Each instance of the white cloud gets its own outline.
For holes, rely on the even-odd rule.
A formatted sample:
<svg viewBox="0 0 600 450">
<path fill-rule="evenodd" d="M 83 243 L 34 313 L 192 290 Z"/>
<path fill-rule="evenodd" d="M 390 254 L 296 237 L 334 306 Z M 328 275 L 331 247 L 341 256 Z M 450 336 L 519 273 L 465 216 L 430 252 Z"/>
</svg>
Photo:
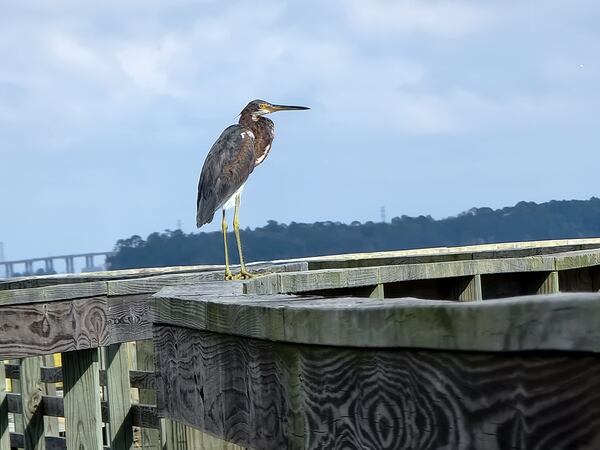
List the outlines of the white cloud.
<svg viewBox="0 0 600 450">
<path fill-rule="evenodd" d="M 360 29 L 381 34 L 393 32 L 406 33 L 417 33 L 447 37 L 457 36 L 481 30 L 491 18 L 480 3 L 461 0 L 430 0 L 426 1 L 414 0 L 350 0 L 340 2 L 340 6 L 344 8 L 351 24 Z"/>
<path fill-rule="evenodd" d="M 160 94 L 165 94 L 175 96 L 181 96 L 185 93 L 172 78 L 172 72 L 177 68 L 179 60 L 188 56 L 187 46 L 178 38 L 171 36 L 166 36 L 154 43 L 130 44 L 117 52 L 116 56 L 123 70 L 132 81 L 139 87 Z"/>
</svg>

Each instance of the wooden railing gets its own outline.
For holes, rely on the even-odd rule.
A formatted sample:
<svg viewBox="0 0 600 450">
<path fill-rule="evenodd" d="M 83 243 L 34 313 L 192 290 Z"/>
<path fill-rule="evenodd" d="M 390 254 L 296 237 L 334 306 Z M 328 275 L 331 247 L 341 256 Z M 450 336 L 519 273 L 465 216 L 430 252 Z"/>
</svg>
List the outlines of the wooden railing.
<svg viewBox="0 0 600 450">
<path fill-rule="evenodd" d="M 597 388 L 600 342 L 600 289 L 600 238 L 331 256 L 267 263 L 252 268 L 260 275 L 246 282 L 222 282 L 222 267 L 208 266 L 134 270 L 67 276 L 36 277 L 0 283 L 0 448 L 91 449 L 172 448 L 328 448 L 336 445 L 362 447 L 417 448 L 425 442 L 447 442 L 451 447 L 481 440 L 474 448 L 502 448 L 492 445 L 511 433 L 530 443 L 537 426 L 571 430 L 571 416 L 560 413 L 541 418 L 527 405 L 538 392 L 564 399 L 563 407 L 577 407 L 579 429 L 565 445 L 599 438 L 600 405 L 590 393 Z M 519 403 L 527 427 L 515 428 L 494 415 L 494 405 L 480 411 L 477 402 L 488 404 L 495 389 L 484 389 L 476 400 L 472 394 L 484 384 L 483 373 L 492 378 L 502 375 L 503 398 Z M 569 381 L 578 370 L 578 388 L 558 387 L 558 371 Z M 538 370 L 539 382 L 527 379 L 527 370 Z M 52 367 L 56 353 L 61 354 L 61 367 Z M 467 415 L 460 401 L 473 402 Z M 393 447 L 401 436 L 406 446 Z M 447 410 L 436 409 L 447 400 Z M 421 412 L 420 402 L 431 409 Z M 428 422 L 424 428 L 413 420 Z M 497 435 L 484 435 L 491 428 Z"/>
</svg>

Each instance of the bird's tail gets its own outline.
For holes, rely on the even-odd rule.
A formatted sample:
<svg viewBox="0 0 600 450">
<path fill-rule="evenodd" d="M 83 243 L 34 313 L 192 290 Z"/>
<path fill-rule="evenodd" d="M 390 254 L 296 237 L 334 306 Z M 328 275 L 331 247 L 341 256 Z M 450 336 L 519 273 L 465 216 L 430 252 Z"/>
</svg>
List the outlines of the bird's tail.
<svg viewBox="0 0 600 450">
<path fill-rule="evenodd" d="M 214 205 L 208 205 L 205 198 L 204 199 L 200 193 L 198 197 L 197 208 L 197 215 L 196 220 L 197 228 L 199 228 L 205 224 L 212 222 L 214 215 L 215 209 Z"/>
</svg>

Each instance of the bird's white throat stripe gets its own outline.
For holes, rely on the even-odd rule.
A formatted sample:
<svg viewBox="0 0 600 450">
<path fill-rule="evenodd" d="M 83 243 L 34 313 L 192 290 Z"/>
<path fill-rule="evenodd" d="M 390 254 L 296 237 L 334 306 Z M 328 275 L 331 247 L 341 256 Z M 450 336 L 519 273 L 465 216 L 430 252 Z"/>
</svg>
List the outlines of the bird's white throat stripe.
<svg viewBox="0 0 600 450">
<path fill-rule="evenodd" d="M 245 184 L 241 184 L 243 185 L 232 195 L 226 200 L 222 206 L 222 209 L 227 210 L 227 209 L 231 209 L 235 207 L 235 199 L 237 195 L 241 195 L 242 192 L 244 188 Z"/>
<path fill-rule="evenodd" d="M 270 144 L 266 146 L 265 149 L 264 153 L 257 159 L 256 158 L 255 164 L 257 165 L 263 162 L 266 157 L 267 157 L 271 147 L 271 144 Z"/>
</svg>

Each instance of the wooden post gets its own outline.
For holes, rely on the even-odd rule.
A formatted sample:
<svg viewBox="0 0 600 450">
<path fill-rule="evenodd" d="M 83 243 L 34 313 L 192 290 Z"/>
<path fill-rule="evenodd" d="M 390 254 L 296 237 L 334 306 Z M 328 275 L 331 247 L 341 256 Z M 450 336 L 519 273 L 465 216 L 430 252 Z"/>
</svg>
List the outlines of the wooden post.
<svg viewBox="0 0 600 450">
<path fill-rule="evenodd" d="M 21 414 L 17 414 L 13 414 L 14 422 L 14 429 L 16 433 L 23 433 L 23 419 Z M 20 393 L 21 391 L 20 380 L 15 379 L 11 379 L 11 393 Z M 9 360 L 9 364 L 13 364 L 17 365 L 21 364 L 19 359 L 13 359 Z"/>
<path fill-rule="evenodd" d="M 106 348 L 106 364 L 108 404 L 109 411 L 110 444 L 111 450 L 129 450 L 133 448 L 133 429 L 131 409 L 131 400 L 129 374 L 129 368 L 127 352 L 127 345 L 123 343 L 110 345 Z"/>
<path fill-rule="evenodd" d="M 375 286 L 373 290 L 369 296 L 369 298 L 374 298 L 383 299 L 384 297 L 384 284 L 380 283 Z"/>
<path fill-rule="evenodd" d="M 481 274 L 476 274 L 471 277 L 465 281 L 462 281 L 458 289 L 458 301 L 463 302 L 478 301 L 482 301 Z"/>
<path fill-rule="evenodd" d="M 10 450 L 10 441 L 8 415 L 8 404 L 6 398 L 6 382 L 4 362 L 0 360 L 0 450 Z"/>
<path fill-rule="evenodd" d="M 548 294 L 561 292 L 559 290 L 559 277 L 557 271 L 549 272 L 547 276 L 538 289 L 536 294 Z"/>
<path fill-rule="evenodd" d="M 44 427 L 43 412 L 41 406 L 43 391 L 43 384 L 41 381 L 41 367 L 42 357 L 30 357 L 21 360 L 20 367 L 21 401 L 24 432 L 24 446 L 25 450 L 45 450 Z"/>
<path fill-rule="evenodd" d="M 222 450 L 243 450 L 245 448 L 234 443 L 228 442 L 194 428 L 182 424 L 176 421 L 168 419 L 161 419 L 161 442 L 162 450 L 195 450 L 199 449 Z"/>
<path fill-rule="evenodd" d="M 59 423 L 57 417 L 52 417 L 44 416 L 45 431 L 44 434 L 46 436 L 59 437 Z M 45 394 L 53 397 L 57 395 L 56 390 L 56 383 L 45 383 L 44 390 Z M 56 355 L 52 354 L 53 355 L 45 355 L 43 358 L 45 367 L 56 367 L 55 358 Z"/>
<path fill-rule="evenodd" d="M 152 340 L 136 341 L 136 358 L 137 370 L 145 370 L 154 371 L 154 345 Z M 156 450 L 160 448 L 160 435 L 158 430 L 145 428 L 141 428 L 141 442 L 143 450 Z M 143 404 L 156 404 L 156 394 L 154 390 L 139 389 L 139 402 Z"/>
<path fill-rule="evenodd" d="M 102 438 L 102 425 L 100 403 L 100 391 L 98 357 L 98 349 L 88 349 L 62 353 L 62 367 L 64 391 L 64 402 L 66 437 L 67 449 L 102 450 L 103 445 Z"/>
<path fill-rule="evenodd" d="M 163 450 L 188 450 L 187 436 L 186 435 L 185 426 L 175 421 L 167 419 L 161 419 L 161 446 Z M 188 449 L 192 450 L 194 447 Z"/>
</svg>

